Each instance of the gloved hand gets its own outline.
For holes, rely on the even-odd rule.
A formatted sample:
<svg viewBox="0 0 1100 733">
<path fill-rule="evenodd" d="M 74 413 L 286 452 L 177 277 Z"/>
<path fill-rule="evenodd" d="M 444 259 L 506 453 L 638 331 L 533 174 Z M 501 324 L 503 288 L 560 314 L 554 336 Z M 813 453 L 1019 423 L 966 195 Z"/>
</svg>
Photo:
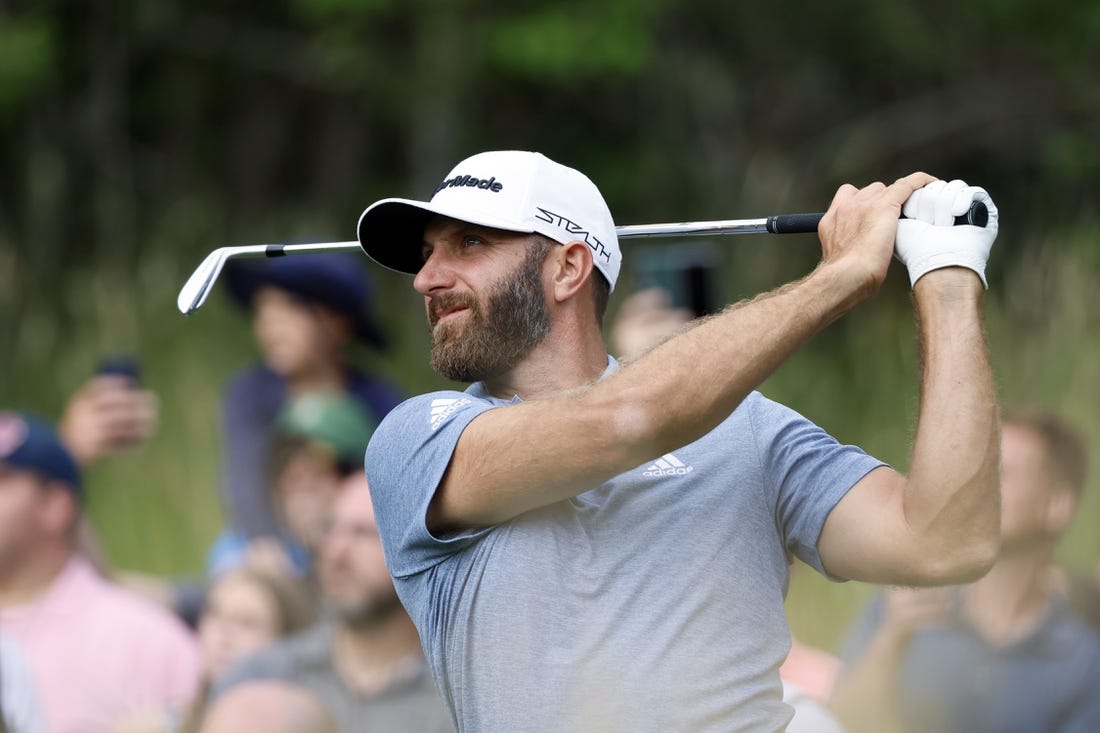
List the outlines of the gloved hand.
<svg viewBox="0 0 1100 733">
<path fill-rule="evenodd" d="M 915 191 L 903 205 L 902 212 L 906 218 L 899 220 L 895 245 L 895 256 L 908 267 L 911 285 L 929 271 L 950 266 L 966 267 L 977 273 L 986 289 L 985 265 L 998 231 L 998 211 L 992 200 L 983 188 L 968 185 L 959 179 L 948 182 L 937 180 Z M 969 225 L 954 225 L 955 217 L 966 213 L 975 200 L 984 203 L 988 211 L 988 221 L 985 227 Z"/>
</svg>

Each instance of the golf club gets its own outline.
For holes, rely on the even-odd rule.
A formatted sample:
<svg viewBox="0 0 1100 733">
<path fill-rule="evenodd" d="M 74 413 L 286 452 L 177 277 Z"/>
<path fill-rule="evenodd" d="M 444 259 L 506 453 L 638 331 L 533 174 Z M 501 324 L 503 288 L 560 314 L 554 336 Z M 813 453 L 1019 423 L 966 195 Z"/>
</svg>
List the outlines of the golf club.
<svg viewBox="0 0 1100 733">
<path fill-rule="evenodd" d="M 292 244 L 265 244 L 221 247 L 210 253 L 185 283 L 178 296 L 177 306 L 182 314 L 189 315 L 198 309 L 206 300 L 225 264 L 229 259 L 279 257 L 294 254 L 362 250 L 358 241 Z M 623 226 L 615 229 L 619 239 L 682 236 L 710 236 L 759 233 L 786 234 L 815 232 L 824 213 L 776 215 L 757 219 L 727 220 Z M 955 224 L 985 227 L 989 213 L 983 203 L 975 202 L 966 214 L 956 217 Z"/>
</svg>

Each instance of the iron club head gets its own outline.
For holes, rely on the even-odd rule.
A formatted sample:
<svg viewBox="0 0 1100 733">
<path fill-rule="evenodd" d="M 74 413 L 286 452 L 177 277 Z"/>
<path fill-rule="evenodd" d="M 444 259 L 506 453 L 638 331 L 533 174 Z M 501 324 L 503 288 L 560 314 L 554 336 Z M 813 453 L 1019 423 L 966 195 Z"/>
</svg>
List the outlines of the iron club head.
<svg viewBox="0 0 1100 733">
<path fill-rule="evenodd" d="M 228 260 L 242 258 L 278 257 L 291 254 L 311 252 L 362 251 L 358 242 L 338 242 L 291 244 L 265 244 L 221 247 L 211 252 L 186 281 L 177 298 L 177 307 L 183 315 L 190 315 L 204 303 Z"/>
<path fill-rule="evenodd" d="M 185 315 L 190 315 L 204 303 L 210 292 L 227 259 L 227 250 L 232 248 L 222 247 L 212 251 L 186 281 L 177 298 L 177 308 Z"/>
</svg>

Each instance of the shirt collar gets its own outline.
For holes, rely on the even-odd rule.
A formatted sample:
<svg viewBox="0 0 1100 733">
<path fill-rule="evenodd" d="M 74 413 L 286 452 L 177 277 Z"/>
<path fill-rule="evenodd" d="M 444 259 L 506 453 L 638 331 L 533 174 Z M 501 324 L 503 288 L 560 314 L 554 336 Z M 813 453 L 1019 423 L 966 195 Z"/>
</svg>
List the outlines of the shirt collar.
<svg viewBox="0 0 1100 733">
<path fill-rule="evenodd" d="M 479 381 L 472 384 L 464 391 L 468 394 L 473 397 L 491 402 L 498 405 L 515 404 L 523 401 L 519 395 L 514 395 L 510 400 L 497 397 L 489 393 L 484 383 Z M 618 361 L 612 356 L 608 354 L 608 364 L 598 381 L 602 381 L 618 370 L 620 366 Z"/>
</svg>

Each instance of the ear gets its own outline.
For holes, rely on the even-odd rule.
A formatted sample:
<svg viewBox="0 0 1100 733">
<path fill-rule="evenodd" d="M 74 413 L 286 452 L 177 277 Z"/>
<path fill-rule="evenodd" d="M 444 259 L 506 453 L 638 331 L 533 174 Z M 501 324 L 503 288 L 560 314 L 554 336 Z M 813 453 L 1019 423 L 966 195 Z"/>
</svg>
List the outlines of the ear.
<svg viewBox="0 0 1100 733">
<path fill-rule="evenodd" d="M 1055 537 L 1061 535 L 1069 525 L 1075 511 L 1077 503 L 1077 497 L 1069 490 L 1061 487 L 1051 488 L 1051 495 L 1047 502 L 1045 522 L 1048 532 Z"/>
<path fill-rule="evenodd" d="M 593 262 L 590 248 L 582 242 L 575 241 L 559 246 L 555 246 L 551 251 L 549 259 L 553 267 L 551 274 L 551 287 L 555 302 L 560 303 L 575 297 L 589 280 L 593 269 Z"/>
<path fill-rule="evenodd" d="M 316 304 L 313 309 L 317 320 L 324 332 L 335 337 L 335 343 L 342 347 L 354 339 L 354 326 L 352 318 L 346 314 L 323 304 Z"/>
<path fill-rule="evenodd" d="M 72 489 L 60 482 L 51 482 L 46 485 L 41 511 L 39 515 L 41 528 L 51 536 L 64 536 L 74 531 L 80 513 L 78 500 L 74 494 Z"/>
</svg>

